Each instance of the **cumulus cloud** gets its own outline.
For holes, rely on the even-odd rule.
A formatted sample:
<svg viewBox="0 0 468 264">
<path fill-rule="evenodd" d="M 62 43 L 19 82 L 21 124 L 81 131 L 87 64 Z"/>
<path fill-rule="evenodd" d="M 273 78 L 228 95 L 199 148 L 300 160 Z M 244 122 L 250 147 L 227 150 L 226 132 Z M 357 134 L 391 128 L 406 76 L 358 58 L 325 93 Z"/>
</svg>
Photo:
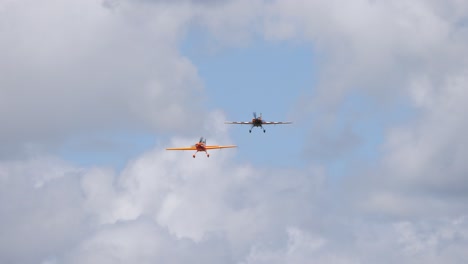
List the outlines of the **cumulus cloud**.
<svg viewBox="0 0 468 264">
<path fill-rule="evenodd" d="M 383 115 L 397 111 L 411 99 L 414 82 L 423 78 L 428 78 L 428 84 L 436 89 L 444 90 L 443 82 L 448 78 L 464 76 L 467 66 L 466 46 L 468 36 L 463 22 L 467 16 L 458 11 L 466 9 L 466 4 L 454 0 L 442 5 L 431 1 L 414 1 L 410 3 L 402 1 L 391 2 L 379 1 L 299 1 L 278 1 L 268 6 L 265 21 L 265 35 L 268 39 L 279 40 L 300 40 L 310 43 L 317 54 L 318 74 L 318 82 L 314 90 L 314 94 L 305 110 L 314 114 L 314 125 L 310 142 L 310 146 L 322 146 L 326 141 L 329 149 L 346 142 L 363 142 L 361 136 L 356 134 L 353 126 L 336 129 L 336 123 L 344 121 L 351 123 L 371 117 L 375 112 L 383 111 Z M 361 96 L 372 102 L 373 112 L 363 112 L 358 120 L 349 114 L 342 114 L 344 104 L 350 95 Z M 330 137 L 330 131 L 336 132 L 346 137 Z M 387 117 L 380 115 L 381 120 Z"/>
<path fill-rule="evenodd" d="M 453 17 L 449 20 L 441 16 L 439 8 L 427 1 L 402 2 L 362 1 L 345 2 L 341 1 L 299 1 L 279 2 L 271 6 L 266 26 L 267 37 L 275 39 L 289 39 L 300 38 L 311 42 L 324 58 L 321 67 L 321 83 L 318 88 L 326 96 L 340 96 L 345 89 L 364 89 L 369 92 L 395 94 L 401 89 L 406 89 L 406 81 L 419 71 L 434 70 L 455 70 L 464 55 L 460 53 L 464 46 L 466 39 L 463 29 L 453 22 Z M 294 34 L 285 34 L 276 28 L 289 27 L 295 29 Z M 332 78 L 337 75 L 343 78 Z"/>
<path fill-rule="evenodd" d="M 338 263 L 368 263 L 379 261 L 386 263 L 439 263 L 443 261 L 461 264 L 466 257 L 464 247 L 468 242 L 467 217 L 443 217 L 424 220 L 391 220 L 375 221 L 340 209 L 330 192 L 322 170 L 314 168 L 305 171 L 256 168 L 246 164 L 232 163 L 232 153 L 219 151 L 208 158 L 192 159 L 189 153 L 170 153 L 157 148 L 138 157 L 119 173 L 102 168 L 77 168 L 55 159 L 38 159 L 25 162 L 2 162 L 1 167 L 2 192 L 1 261 L 13 263 L 80 263 L 99 262 L 103 263 L 130 262 L 152 263 L 156 261 L 171 263 L 205 262 L 210 263 L 306 263 L 311 260 Z"/>
<path fill-rule="evenodd" d="M 468 125 L 466 121 L 466 106 L 464 102 L 467 97 L 466 90 L 466 78 L 462 76 L 447 76 L 446 80 L 439 85 L 424 81 L 424 86 L 419 82 L 410 88 L 416 90 L 413 96 L 413 101 L 420 109 L 418 119 L 410 123 L 395 127 L 388 131 L 386 142 L 383 148 L 384 156 L 381 161 L 381 165 L 370 174 L 379 176 L 377 181 L 371 179 L 373 190 L 369 190 L 369 199 L 362 202 L 366 208 L 395 215 L 400 215 L 416 217 L 433 217 L 442 213 L 456 217 L 466 210 L 467 192 L 468 188 L 466 174 L 468 168 L 465 162 L 467 142 L 466 131 Z M 363 180 L 367 181 L 372 175 L 366 175 Z"/>
<path fill-rule="evenodd" d="M 450 1 L 443 4 L 432 1 L 395 2 L 371 1 L 327 1 L 299 1 L 277 2 L 269 5 L 265 26 L 266 37 L 277 40 L 301 40 L 310 42 L 320 55 L 319 79 L 313 101 L 309 110 L 317 116 L 308 144 L 312 149 L 318 145 L 338 161 L 343 150 L 358 146 L 367 139 L 355 133 L 353 123 L 375 114 L 365 112 L 358 118 L 342 113 L 344 104 L 350 95 L 363 95 L 375 104 L 374 111 L 384 110 L 378 117 L 388 129 L 384 133 L 381 156 L 377 163 L 368 167 L 369 171 L 351 171 L 351 175 L 361 175 L 350 179 L 349 192 L 356 194 L 356 204 L 372 211 L 402 217 L 416 216 L 423 217 L 434 217 L 442 211 L 456 217 L 466 210 L 466 167 L 463 162 L 467 125 L 465 100 L 466 72 L 468 68 L 466 16 L 461 10 L 466 10 L 467 5 L 458 1 Z M 391 113 L 399 111 L 410 113 L 409 122 L 397 124 L 385 121 Z M 312 152 L 314 160 L 324 158 Z M 345 127 L 336 129 L 337 124 L 345 122 Z M 354 146 L 349 142 L 357 142 Z"/>
<path fill-rule="evenodd" d="M 81 170 L 58 159 L 50 158 L 40 158 L 26 161 L 6 162 L 0 162 L 0 213 L 1 221 L 0 231 L 2 235 L 0 239 L 0 261 L 6 263 L 40 263 L 45 256 L 53 255 L 66 250 L 82 239 L 89 230 L 86 217 L 83 211 L 84 198 L 79 188 L 80 180 L 76 177 L 81 174 Z"/>
<path fill-rule="evenodd" d="M 23 162 L 1 164 L 3 217 L 2 222 L 2 262 L 32 262 L 83 263 L 99 261 L 105 263 L 138 261 L 144 263 L 159 261 L 171 263 L 189 262 L 194 260 L 215 263 L 221 262 L 234 263 L 241 261 L 253 245 L 275 245 L 280 246 L 288 226 L 304 226 L 319 209 L 309 203 L 320 196 L 319 187 L 324 179 L 320 172 L 282 171 L 254 168 L 246 164 L 233 164 L 233 153 L 228 151 L 218 151 L 210 156 L 193 159 L 190 152 L 172 153 L 158 148 L 144 154 L 133 161 L 120 173 L 104 168 L 93 168 L 85 169 L 66 166 L 62 169 L 60 162 L 50 163 L 46 159 Z M 32 252 L 22 257 L 17 255 L 24 250 Z M 13 201 L 13 206 L 8 206 L 8 201 Z M 21 191 L 13 187 L 20 186 Z"/>
<path fill-rule="evenodd" d="M 47 1 L 39 3 L 34 1 L 18 1 L 2 4 L 0 26 L 3 33 L 0 49 L 2 76 L 0 80 L 0 112 L 2 153 L 12 153 L 42 146 L 56 145 L 75 135 L 124 130 L 157 131 L 182 131 L 182 125 L 196 126 L 202 103 L 202 85 L 194 66 L 178 52 L 176 45 L 190 15 L 186 10 L 174 7 L 154 8 L 123 3 L 116 9 L 107 8 L 98 1 L 65 2 Z"/>
<path fill-rule="evenodd" d="M 113 263 L 117 262 L 126 263 L 132 263 L 136 261 L 139 263 L 152 263 L 156 262 L 165 263 L 189 263 L 195 261 L 199 261 L 205 263 L 214 263 L 225 262 L 227 257 L 224 241 L 216 239 L 196 243 L 187 239 L 178 239 L 169 233 L 168 230 L 147 219 L 139 219 L 132 221 L 119 223 L 102 228 L 95 235 L 84 241 L 61 261 L 68 263 Z"/>
</svg>

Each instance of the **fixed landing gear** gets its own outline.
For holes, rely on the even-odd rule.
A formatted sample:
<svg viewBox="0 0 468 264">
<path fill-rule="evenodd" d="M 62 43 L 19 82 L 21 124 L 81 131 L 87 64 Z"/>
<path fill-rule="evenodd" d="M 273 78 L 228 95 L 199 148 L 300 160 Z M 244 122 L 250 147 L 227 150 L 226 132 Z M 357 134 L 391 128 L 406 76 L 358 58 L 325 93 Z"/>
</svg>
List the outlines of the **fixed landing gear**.
<svg viewBox="0 0 468 264">
<path fill-rule="evenodd" d="M 264 129 L 263 130 L 263 126 L 262 128 L 264 133 L 267 131 Z M 250 129 L 249 132 L 250 134 L 252 131 L 252 129 Z"/>
<path fill-rule="evenodd" d="M 196 153 L 191 156 L 194 158 L 196 158 Z M 207 157 L 210 157 L 210 155 L 206 152 Z"/>
</svg>

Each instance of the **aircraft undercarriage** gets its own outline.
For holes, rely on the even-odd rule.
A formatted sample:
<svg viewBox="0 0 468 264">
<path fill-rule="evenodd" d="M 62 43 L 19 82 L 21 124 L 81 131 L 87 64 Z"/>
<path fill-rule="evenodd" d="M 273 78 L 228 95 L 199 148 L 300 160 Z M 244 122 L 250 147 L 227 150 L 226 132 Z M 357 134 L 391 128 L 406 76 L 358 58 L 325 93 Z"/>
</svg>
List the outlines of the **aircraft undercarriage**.
<svg viewBox="0 0 468 264">
<path fill-rule="evenodd" d="M 192 155 L 193 157 L 194 158 L 195 158 L 197 153 L 200 152 L 205 152 L 207 157 L 209 157 L 210 156 L 208 152 L 206 151 L 197 151 L 196 153 Z"/>
<path fill-rule="evenodd" d="M 264 126 L 258 126 L 263 130 L 264 134 L 266 131 L 263 127 Z M 252 126 L 250 130 L 249 129 L 249 133 L 251 133 L 252 129 L 256 126 Z"/>
</svg>

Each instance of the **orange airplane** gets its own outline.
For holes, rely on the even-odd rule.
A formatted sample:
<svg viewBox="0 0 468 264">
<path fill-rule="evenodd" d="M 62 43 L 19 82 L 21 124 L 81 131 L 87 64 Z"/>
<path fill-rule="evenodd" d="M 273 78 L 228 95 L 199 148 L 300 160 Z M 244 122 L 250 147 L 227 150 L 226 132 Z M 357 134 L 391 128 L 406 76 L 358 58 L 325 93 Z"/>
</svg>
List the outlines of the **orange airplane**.
<svg viewBox="0 0 468 264">
<path fill-rule="evenodd" d="M 208 158 L 210 156 L 207 151 L 208 150 L 214 149 L 233 148 L 238 147 L 235 145 L 230 145 L 224 146 L 214 145 L 208 146 L 210 145 L 206 145 L 206 139 L 205 139 L 202 137 L 201 137 L 198 143 L 190 147 L 172 148 L 166 148 L 166 150 L 196 150 L 196 152 L 194 155 L 193 153 L 193 158 L 195 158 L 197 153 L 200 152 L 205 152 Z"/>
<path fill-rule="evenodd" d="M 249 124 L 251 125 L 251 129 L 249 131 L 250 134 L 253 127 L 258 127 L 262 128 L 264 133 L 267 131 L 263 128 L 263 125 L 269 125 L 286 124 L 290 124 L 293 122 L 269 122 L 262 120 L 262 116 L 260 112 L 260 116 L 257 118 L 256 112 L 253 112 L 253 114 L 254 118 L 249 122 L 225 122 L 225 124 Z"/>
</svg>

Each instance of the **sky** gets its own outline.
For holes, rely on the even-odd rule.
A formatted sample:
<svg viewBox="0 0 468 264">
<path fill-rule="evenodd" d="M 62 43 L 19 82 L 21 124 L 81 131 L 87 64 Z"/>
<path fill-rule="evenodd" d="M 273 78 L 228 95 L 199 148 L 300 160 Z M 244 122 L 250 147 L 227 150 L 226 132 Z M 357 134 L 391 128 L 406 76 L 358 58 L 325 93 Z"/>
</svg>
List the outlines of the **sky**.
<svg viewBox="0 0 468 264">
<path fill-rule="evenodd" d="M 468 2 L 455 0 L 376 1 L 236 0 L 100 0 L 64 1 L 0 0 L 0 263 L 225 263 L 248 264 L 277 263 L 468 263 L 468 136 Z M 193 160 L 191 151 L 171 152 L 164 148 L 192 145 L 203 135 L 209 144 L 237 144 L 237 149 L 211 150 L 209 159 L 201 153 Z M 249 121 L 254 111 L 268 121 L 293 121 L 291 125 L 265 127 L 267 133 L 245 126 L 225 125 L 224 121 Z"/>
</svg>

